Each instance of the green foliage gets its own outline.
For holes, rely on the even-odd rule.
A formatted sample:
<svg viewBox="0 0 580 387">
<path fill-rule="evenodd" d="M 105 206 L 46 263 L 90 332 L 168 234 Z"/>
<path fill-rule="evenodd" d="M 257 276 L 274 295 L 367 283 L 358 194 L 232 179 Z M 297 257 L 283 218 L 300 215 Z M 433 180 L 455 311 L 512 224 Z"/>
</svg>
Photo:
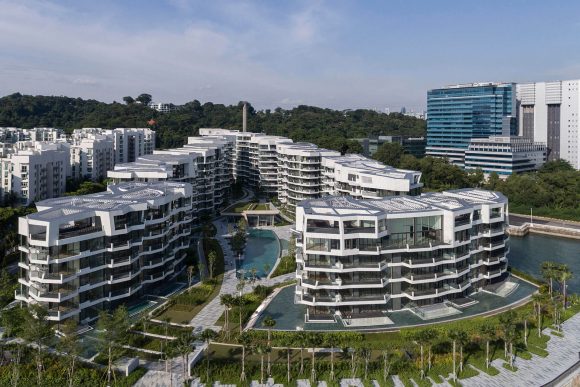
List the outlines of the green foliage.
<svg viewBox="0 0 580 387">
<path fill-rule="evenodd" d="M 374 159 L 387 165 L 393 166 L 394 165 L 400 165 L 401 159 L 404 153 L 404 149 L 400 144 L 396 143 L 385 143 L 379 147 L 379 148 L 373 156 Z"/>
<path fill-rule="evenodd" d="M 126 104 L 114 102 L 109 104 L 93 100 L 86 100 L 64 97 L 30 96 L 17 93 L 0 98 L 0 126 L 13 126 L 27 128 L 38 126 L 63 128 L 68 131 L 82 127 L 146 127 L 152 118 L 155 122 L 150 127 L 157 132 L 158 146 L 162 148 L 182 146 L 187 136 L 196 135 L 200 127 L 219 127 L 235 129 L 240 128 L 242 120 L 241 103 L 227 106 L 210 102 L 202 104 L 196 100 L 187 103 L 168 113 L 159 113 L 145 105 L 152 97 L 147 94 L 142 94 L 133 100 L 133 97 L 123 98 Z M 307 106 L 299 106 L 290 110 L 278 108 L 274 110 L 257 111 L 248 104 L 248 131 L 286 136 L 298 141 L 314 142 L 321 146 L 347 153 L 356 153 L 361 151 L 360 144 L 351 138 L 373 135 L 397 135 L 420 136 L 425 134 L 426 121 L 396 113 L 388 115 L 369 110 L 340 111 Z M 135 100 L 143 103 L 134 103 Z"/>
<path fill-rule="evenodd" d="M 106 182 L 102 182 L 84 181 L 81 182 L 67 181 L 67 189 L 66 196 L 75 196 L 84 195 L 106 191 L 107 187 Z"/>
<path fill-rule="evenodd" d="M 280 259 L 280 261 L 274 272 L 272 273 L 271 277 L 274 277 L 293 272 L 296 270 L 296 266 L 295 257 L 292 255 L 286 255 Z"/>
</svg>

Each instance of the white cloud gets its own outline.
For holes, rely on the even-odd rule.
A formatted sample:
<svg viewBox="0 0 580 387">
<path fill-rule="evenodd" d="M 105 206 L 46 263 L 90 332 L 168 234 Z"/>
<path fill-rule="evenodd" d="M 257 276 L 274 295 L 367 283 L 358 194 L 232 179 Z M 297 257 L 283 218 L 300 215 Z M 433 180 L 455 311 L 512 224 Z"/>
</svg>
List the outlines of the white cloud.
<svg viewBox="0 0 580 387">
<path fill-rule="evenodd" d="M 405 85 L 399 80 L 356 75 L 356 69 L 351 68 L 355 60 L 338 52 L 325 42 L 338 23 L 340 16 L 322 3 L 309 3 L 282 18 L 275 18 L 255 3 L 233 2 L 219 11 L 224 19 L 223 25 L 192 16 L 182 29 L 172 25 L 165 28 L 145 26 L 137 30 L 97 17 L 72 11 L 49 2 L 24 1 L 18 3 L 0 0 L 0 95 L 17 91 L 34 94 L 81 96 L 109 101 L 144 92 L 151 93 L 155 100 L 181 103 L 194 99 L 219 103 L 235 103 L 241 100 L 251 101 L 257 108 L 270 108 L 282 103 L 286 107 L 302 103 L 341 108 L 385 105 L 393 90 L 404 93 Z M 169 0 L 177 9 L 191 10 L 192 5 L 186 0 Z"/>
</svg>

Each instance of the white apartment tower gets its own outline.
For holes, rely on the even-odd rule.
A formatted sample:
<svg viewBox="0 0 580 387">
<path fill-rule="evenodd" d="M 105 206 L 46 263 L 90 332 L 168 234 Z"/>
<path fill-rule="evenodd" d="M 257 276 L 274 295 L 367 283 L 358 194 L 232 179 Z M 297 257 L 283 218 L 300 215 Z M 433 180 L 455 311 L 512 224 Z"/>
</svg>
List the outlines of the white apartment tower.
<svg viewBox="0 0 580 387">
<path fill-rule="evenodd" d="M 112 170 L 115 164 L 115 152 L 113 140 L 109 136 L 95 134 L 91 134 L 85 137 L 76 139 L 72 139 L 71 150 L 71 177 L 74 179 L 88 179 L 98 181 L 105 179 L 109 170 Z"/>
<path fill-rule="evenodd" d="M 18 142 L 14 151 L 5 158 L 0 159 L 2 182 L 1 180 L 2 195 L 11 192 L 20 198 L 21 204 L 27 205 L 35 201 L 51 198 L 55 198 L 64 195 L 66 188 L 66 179 L 69 175 L 70 161 L 70 145 L 66 143 L 28 142 Z"/>
<path fill-rule="evenodd" d="M 565 159 L 576 169 L 580 169 L 580 158 L 579 154 L 580 148 L 579 122 L 580 108 L 580 80 L 563 81 L 528 83 L 517 84 L 516 88 L 519 128 L 519 135 L 528 138 L 533 141 L 546 143 L 548 150 L 548 160 Z"/>
</svg>

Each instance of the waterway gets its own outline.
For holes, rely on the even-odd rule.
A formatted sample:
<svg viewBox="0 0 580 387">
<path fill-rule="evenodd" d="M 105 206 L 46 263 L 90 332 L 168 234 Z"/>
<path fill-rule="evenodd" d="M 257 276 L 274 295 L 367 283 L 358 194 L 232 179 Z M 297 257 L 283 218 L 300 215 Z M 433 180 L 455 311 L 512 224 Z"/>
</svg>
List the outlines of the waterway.
<svg viewBox="0 0 580 387">
<path fill-rule="evenodd" d="M 569 282 L 568 290 L 571 292 L 580 293 L 580 240 L 563 238 L 534 234 L 529 234 L 524 237 L 510 236 L 510 252 L 508 256 L 510 265 L 522 271 L 540 278 L 541 276 L 540 268 L 543 261 L 552 261 L 565 264 L 571 269 L 574 275 Z"/>
</svg>

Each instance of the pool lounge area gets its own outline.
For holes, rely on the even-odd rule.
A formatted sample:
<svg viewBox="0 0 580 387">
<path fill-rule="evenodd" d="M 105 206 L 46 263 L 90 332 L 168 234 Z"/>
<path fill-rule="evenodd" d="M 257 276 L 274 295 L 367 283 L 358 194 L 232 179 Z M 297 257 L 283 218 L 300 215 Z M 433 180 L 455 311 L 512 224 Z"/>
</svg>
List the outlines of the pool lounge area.
<svg viewBox="0 0 580 387">
<path fill-rule="evenodd" d="M 482 291 L 469 296 L 476 302 L 464 308 L 459 309 L 460 313 L 454 313 L 438 318 L 423 319 L 417 314 L 407 310 L 386 313 L 384 321 L 389 321 L 389 324 L 371 325 L 361 325 L 344 323 L 339 319 L 335 322 L 305 322 L 306 306 L 294 303 L 295 286 L 290 286 L 282 289 L 260 315 L 254 325 L 255 329 L 263 329 L 262 322 L 265 317 L 269 315 L 276 320 L 276 330 L 283 330 L 292 331 L 296 330 L 315 331 L 361 330 L 378 331 L 396 330 L 402 328 L 456 320 L 484 314 L 490 314 L 497 310 L 519 302 L 530 296 L 537 290 L 536 286 L 528 282 L 512 276 L 511 281 L 517 283 L 517 287 L 505 297 Z"/>
<path fill-rule="evenodd" d="M 246 276 L 250 276 L 253 268 L 256 270 L 256 276 L 260 278 L 266 277 L 273 268 L 280 254 L 280 243 L 278 238 L 274 232 L 270 230 L 249 228 L 243 260 L 236 259 L 236 267 L 238 271 L 243 270 Z"/>
</svg>

